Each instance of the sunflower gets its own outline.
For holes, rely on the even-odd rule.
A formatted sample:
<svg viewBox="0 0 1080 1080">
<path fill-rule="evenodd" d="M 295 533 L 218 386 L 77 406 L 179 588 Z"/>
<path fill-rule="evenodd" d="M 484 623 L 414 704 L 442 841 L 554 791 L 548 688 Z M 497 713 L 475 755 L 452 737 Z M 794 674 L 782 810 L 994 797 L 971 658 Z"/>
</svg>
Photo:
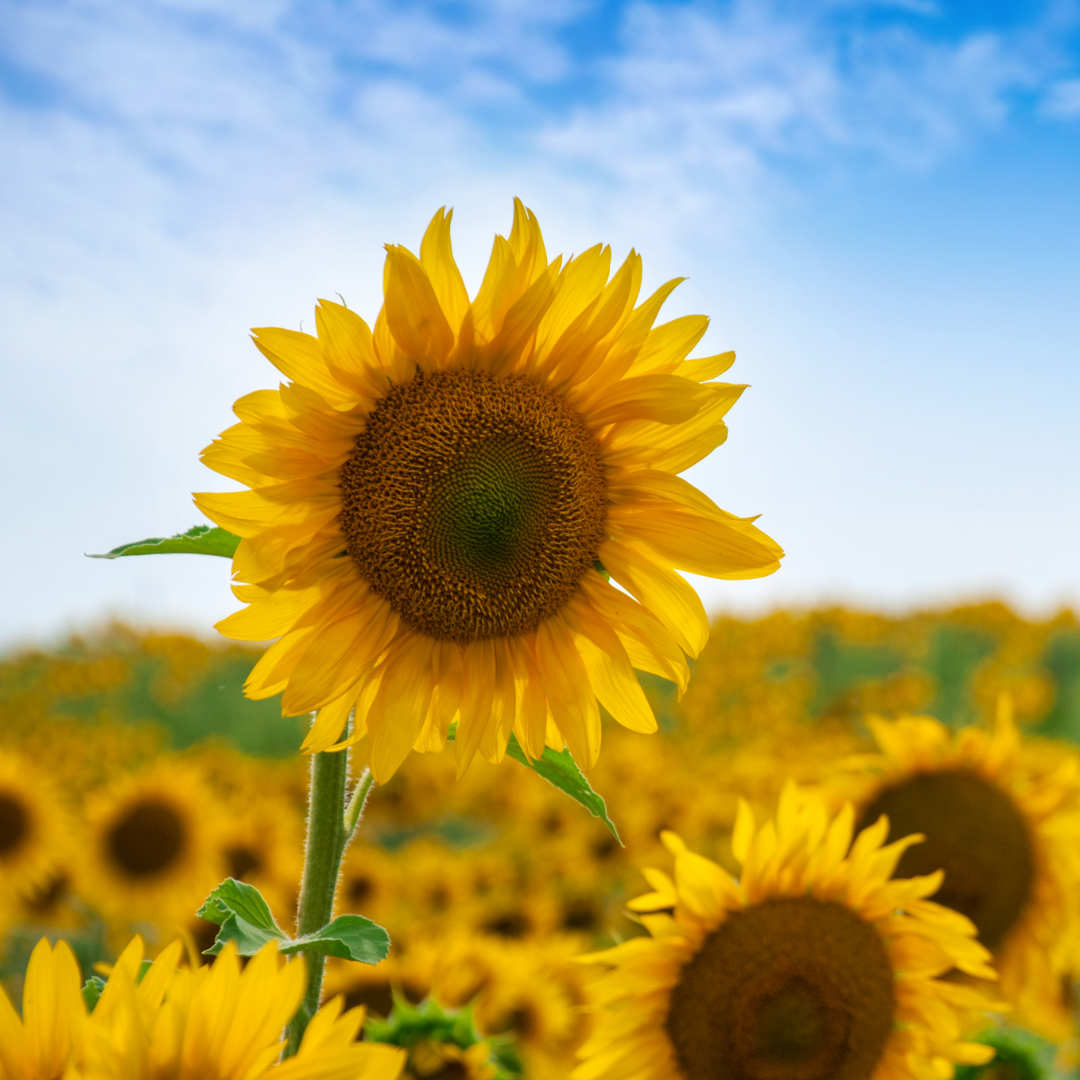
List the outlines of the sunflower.
<svg viewBox="0 0 1080 1080">
<path fill-rule="evenodd" d="M 51 880 L 58 874 L 67 853 L 69 830 L 66 815 L 60 805 L 57 792 L 51 782 L 22 755 L 0 750 L 0 902 L 35 896 L 43 890 L 48 891 Z"/>
<path fill-rule="evenodd" d="M 225 872 L 216 834 L 222 809 L 203 783 L 198 772 L 164 759 L 142 772 L 127 777 L 88 800 L 86 811 L 88 840 L 79 865 L 79 889 L 90 904 L 112 922 L 125 925 L 144 919 L 165 927 L 189 918 Z"/>
<path fill-rule="evenodd" d="M 25 977 L 21 1020 L 0 986 L 0 1075 L 6 1080 L 50 1080 L 62 1076 L 73 1052 L 79 1024 L 86 1011 L 80 994 L 81 978 L 76 958 L 65 941 L 58 941 L 54 949 L 43 937 L 32 952 Z"/>
<path fill-rule="evenodd" d="M 753 1080 L 946 1080 L 954 1063 L 981 1063 L 993 1056 L 989 1048 L 962 1040 L 967 1015 L 990 1004 L 978 990 L 938 978 L 955 967 L 987 979 L 994 975 L 967 919 L 925 899 L 940 886 L 941 873 L 904 881 L 888 880 L 900 856 L 920 838 L 912 836 L 883 848 L 888 822 L 883 819 L 852 840 L 854 813 L 849 803 L 831 822 L 822 802 L 789 785 L 781 797 L 776 820 L 756 830 L 749 806 L 741 802 L 732 845 L 742 868 L 738 882 L 713 862 L 689 851 L 676 834 L 665 833 L 664 842 L 675 857 L 675 881 L 656 869 L 645 873 L 655 891 L 630 902 L 650 934 L 582 959 L 608 968 L 589 989 L 598 1024 L 582 1049 L 574 1080 L 668 1080 L 672 1077 Z"/>
<path fill-rule="evenodd" d="M 380 784 L 393 774 L 410 750 L 440 750 L 454 717 L 460 717 L 455 748 L 460 773 L 478 751 L 497 762 L 512 731 L 532 758 L 565 743 L 585 769 L 600 751 L 600 704 L 633 731 L 652 732 L 657 723 L 634 674 L 635 667 L 686 686 L 688 664 L 707 640 L 708 622 L 701 601 L 676 569 L 721 578 L 757 577 L 776 571 L 783 551 L 749 520 L 731 516 L 677 475 L 724 442 L 724 416 L 745 387 L 709 381 L 730 367 L 734 354 L 686 360 L 708 325 L 705 316 L 688 316 L 653 327 L 675 279 L 638 305 L 642 259 L 633 252 L 609 281 L 611 249 L 597 245 L 574 259 L 548 261 L 536 217 L 516 200 L 511 236 L 497 239 L 482 285 L 471 303 L 451 253 L 449 213 L 436 213 L 415 256 L 401 246 L 387 246 L 383 307 L 373 329 L 344 306 L 320 300 L 314 336 L 282 329 L 255 330 L 255 344 L 290 381 L 278 390 L 250 393 L 234 406 L 240 421 L 203 452 L 206 465 L 251 490 L 194 496 L 212 521 L 242 537 L 233 562 L 236 596 L 248 606 L 217 625 L 224 636 L 244 640 L 279 639 L 255 666 L 245 688 L 257 700 L 282 692 L 285 713 L 319 712 L 303 748 L 320 751 L 366 738 L 370 768 Z M 357 719 L 350 736 L 338 743 L 354 705 Z"/>
<path fill-rule="evenodd" d="M 261 792 L 227 800 L 225 816 L 216 832 L 218 848 L 227 875 L 254 885 L 269 903 L 280 925 L 287 928 L 295 916 L 299 883 L 303 868 L 302 821 L 290 799 L 278 793 Z"/>
<path fill-rule="evenodd" d="M 863 824 L 887 813 L 893 838 L 918 830 L 927 842 L 904 853 L 896 872 L 905 877 L 942 869 L 945 876 L 937 901 L 967 916 L 977 927 L 980 941 L 993 952 L 1001 992 L 1019 1021 L 1054 1038 L 1066 1038 L 1074 1028 L 1061 988 L 1080 941 L 1080 815 L 1075 802 L 1080 789 L 1076 757 L 1062 748 L 1020 739 L 1007 698 L 1001 698 L 993 730 L 969 726 L 955 734 L 930 717 L 867 721 L 882 753 L 852 760 L 853 776 L 835 782 L 856 799 Z"/>
<path fill-rule="evenodd" d="M 84 1022 L 80 1049 L 69 1077 L 73 1080 L 152 1080 L 165 1076 L 186 1080 L 396 1080 L 406 1057 L 399 1049 L 355 1042 L 363 1020 L 362 1008 L 343 1013 L 341 999 L 328 1003 L 312 1018 L 296 1056 L 278 1066 L 282 1029 L 299 1006 L 307 983 L 303 960 L 283 964 L 271 942 L 242 968 L 231 942 L 211 965 L 194 970 L 176 967 L 182 949 L 179 941 L 164 950 L 140 979 L 144 943 L 136 937 L 122 953 L 90 1018 Z"/>
</svg>

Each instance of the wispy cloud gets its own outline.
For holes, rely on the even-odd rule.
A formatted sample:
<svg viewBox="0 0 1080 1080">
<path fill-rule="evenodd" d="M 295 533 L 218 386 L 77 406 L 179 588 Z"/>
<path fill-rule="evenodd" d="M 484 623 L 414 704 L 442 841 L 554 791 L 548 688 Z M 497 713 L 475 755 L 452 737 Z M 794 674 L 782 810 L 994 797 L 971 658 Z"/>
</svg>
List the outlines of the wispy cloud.
<svg viewBox="0 0 1080 1080">
<path fill-rule="evenodd" d="M 999 29 L 974 23 L 943 27 L 930 5 L 808 4 L 738 0 L 730 4 L 699 2 L 676 6 L 639 1 L 626 9 L 621 53 L 605 65 L 605 96 L 600 102 L 579 108 L 568 121 L 548 124 L 541 139 L 549 150 L 592 163 L 631 187 L 643 177 L 685 189 L 722 181 L 740 188 L 793 164 L 831 169 L 875 157 L 903 169 L 925 169 L 947 152 L 1005 122 L 1010 112 L 1070 63 L 1067 32 L 1076 22 L 1060 10 L 1032 11 L 1028 22 Z"/>
<path fill-rule="evenodd" d="M 79 552 L 191 521 L 186 492 L 205 483 L 195 451 L 228 422 L 228 402 L 272 377 L 244 339 L 244 326 L 309 318 L 312 298 L 341 289 L 366 312 L 378 305 L 378 243 L 415 239 L 426 215 L 447 199 L 458 206 L 456 245 L 473 277 L 515 192 L 535 201 L 558 249 L 615 237 L 646 241 L 652 269 L 684 241 L 670 272 L 685 270 L 710 227 L 768 206 L 811 177 L 863 169 L 922 169 L 1029 110 L 1065 120 L 1076 114 L 1075 4 L 1019 5 L 1007 18 L 953 19 L 946 4 L 861 2 L 529 0 L 6 0 L 0 42 L 0 353 L 6 361 L 0 455 L 27 464 L 9 476 L 5 508 L 35 527 L 6 537 L 9 565 L 34 566 L 51 584 L 45 597 L 33 573 L 10 582 L 0 635 L 40 630 L 114 600 L 130 612 L 160 610 L 201 620 L 227 602 L 217 570 L 173 569 L 167 596 L 153 591 L 165 577 L 152 568 L 85 565 Z"/>
</svg>

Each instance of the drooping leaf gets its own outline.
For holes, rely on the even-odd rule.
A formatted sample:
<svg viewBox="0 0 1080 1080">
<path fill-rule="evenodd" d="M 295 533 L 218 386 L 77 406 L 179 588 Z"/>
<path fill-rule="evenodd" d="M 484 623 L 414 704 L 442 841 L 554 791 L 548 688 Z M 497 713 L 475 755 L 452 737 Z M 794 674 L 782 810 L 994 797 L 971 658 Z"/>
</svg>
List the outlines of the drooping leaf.
<svg viewBox="0 0 1080 1080">
<path fill-rule="evenodd" d="M 575 762 L 569 750 L 556 751 L 546 746 L 541 757 L 530 761 L 515 736 L 511 734 L 507 747 L 507 755 L 536 772 L 554 786 L 576 801 L 604 823 L 618 842 L 623 844 L 616 828 L 608 815 L 605 801 L 592 787 Z"/>
<path fill-rule="evenodd" d="M 282 953 L 291 954 L 306 948 L 312 948 L 327 955 L 374 965 L 384 959 L 387 955 L 390 943 L 389 935 L 385 929 L 363 916 L 350 914 L 337 917 L 318 932 L 297 938 L 281 948 Z"/>
<path fill-rule="evenodd" d="M 183 533 L 167 538 L 151 538 L 121 545 L 104 554 L 93 554 L 88 557 L 111 559 L 127 556 L 176 553 L 189 553 L 232 558 L 240 541 L 239 537 L 221 528 L 205 525 L 197 525 Z"/>
<path fill-rule="evenodd" d="M 508 741 L 506 753 L 516 761 L 536 772 L 547 781 L 574 800 L 603 822 L 621 846 L 621 839 L 614 824 L 608 816 L 604 799 L 593 789 L 577 765 L 568 748 L 558 752 L 546 746 L 541 757 L 530 760 L 515 736 L 512 732 Z M 449 727 L 447 741 L 454 742 L 456 735 L 456 722 Z"/>
<path fill-rule="evenodd" d="M 212 947 L 206 951 L 206 955 L 217 955 L 228 941 L 232 941 L 241 956 L 254 956 L 268 941 L 288 942 L 289 938 L 278 926 L 266 901 L 255 887 L 232 878 L 228 878 L 213 890 L 196 915 L 210 922 L 218 924 L 220 928 Z"/>
</svg>

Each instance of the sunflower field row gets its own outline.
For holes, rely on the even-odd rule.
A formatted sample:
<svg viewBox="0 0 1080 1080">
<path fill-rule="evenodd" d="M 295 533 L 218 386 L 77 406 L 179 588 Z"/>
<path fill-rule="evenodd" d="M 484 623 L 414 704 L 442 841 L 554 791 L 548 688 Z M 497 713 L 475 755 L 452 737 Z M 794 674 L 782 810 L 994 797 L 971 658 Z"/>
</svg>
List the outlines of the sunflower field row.
<svg viewBox="0 0 1080 1080">
<path fill-rule="evenodd" d="M 949 874 L 941 901 L 970 916 L 996 958 L 1019 1021 L 1063 1046 L 1074 1036 L 1069 985 L 1057 973 L 1080 969 L 1080 812 L 1073 745 L 1080 743 L 1080 625 L 1070 612 L 1036 623 L 990 603 L 900 618 L 836 609 L 716 621 L 683 699 L 663 680 L 642 676 L 663 733 L 649 740 L 612 724 L 605 727 L 605 752 L 588 779 L 605 800 L 621 839 L 539 777 L 510 762 L 495 767 L 478 758 L 458 781 L 452 753 L 412 755 L 388 784 L 374 789 L 359 837 L 348 850 L 336 911 L 361 913 L 390 930 L 391 957 L 375 966 L 332 960 L 326 990 L 385 1018 L 397 996 L 420 1008 L 429 999 L 448 1009 L 469 1005 L 480 1034 L 510 1044 L 527 1077 L 566 1076 L 591 1028 L 583 1004 L 586 969 L 574 957 L 642 935 L 641 921 L 625 905 L 643 891 L 642 868 L 671 866 L 661 835 L 674 831 L 694 850 L 733 870 L 732 834 L 741 798 L 762 821 L 773 813 L 788 780 L 819 793 L 834 811 L 850 799 L 866 825 L 883 809 L 895 823 L 909 811 L 902 799 L 887 806 L 882 777 L 976 768 L 1020 807 L 1035 845 L 1022 917 L 1009 907 L 1009 882 L 994 881 L 995 910 L 973 907 L 986 867 L 969 859 L 967 882 Z M 15 652 L 0 661 L 0 971 L 14 1000 L 34 944 L 43 934 L 70 942 L 84 974 L 115 960 L 133 933 L 141 934 L 152 957 L 180 936 L 193 958 L 210 946 L 217 928 L 193 913 L 226 875 L 258 886 L 285 930 L 293 929 L 302 864 L 309 761 L 297 754 L 306 721 L 281 716 L 278 700 L 250 701 L 239 690 L 261 650 L 116 625 L 50 649 Z M 1012 825 L 989 803 L 978 806 L 1001 848 Z M 906 876 L 938 870 L 912 852 Z"/>
</svg>

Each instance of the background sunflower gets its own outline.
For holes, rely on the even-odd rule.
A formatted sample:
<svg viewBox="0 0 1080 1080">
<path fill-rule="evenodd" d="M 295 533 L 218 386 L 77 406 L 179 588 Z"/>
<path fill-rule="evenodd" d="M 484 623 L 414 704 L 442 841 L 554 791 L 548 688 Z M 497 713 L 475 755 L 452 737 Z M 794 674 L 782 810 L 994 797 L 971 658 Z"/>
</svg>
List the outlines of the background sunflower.
<svg viewBox="0 0 1080 1080">
<path fill-rule="evenodd" d="M 881 753 L 853 761 L 860 819 L 864 824 L 888 814 L 892 839 L 915 831 L 926 836 L 925 842 L 906 851 L 896 871 L 901 877 L 943 870 L 946 878 L 935 900 L 971 918 L 982 942 L 994 952 L 994 964 L 1000 976 L 998 991 L 1012 1006 L 1019 1021 L 1060 1040 L 1076 1032 L 1066 988 L 1080 941 L 1080 803 L 1080 763 L 1074 753 L 1023 737 L 1014 724 L 1010 699 L 1001 697 L 993 729 L 966 727 L 954 734 L 932 717 L 868 721 Z M 851 785 L 836 781 L 833 786 L 852 791 Z"/>
<path fill-rule="evenodd" d="M 170 927 L 186 922 L 224 874 L 225 860 L 218 834 L 224 811 L 198 773 L 184 764 L 164 758 L 148 768 L 118 780 L 114 785 L 93 795 L 86 804 L 86 840 L 80 854 L 77 872 L 82 895 L 118 928 L 147 921 Z"/>
</svg>

